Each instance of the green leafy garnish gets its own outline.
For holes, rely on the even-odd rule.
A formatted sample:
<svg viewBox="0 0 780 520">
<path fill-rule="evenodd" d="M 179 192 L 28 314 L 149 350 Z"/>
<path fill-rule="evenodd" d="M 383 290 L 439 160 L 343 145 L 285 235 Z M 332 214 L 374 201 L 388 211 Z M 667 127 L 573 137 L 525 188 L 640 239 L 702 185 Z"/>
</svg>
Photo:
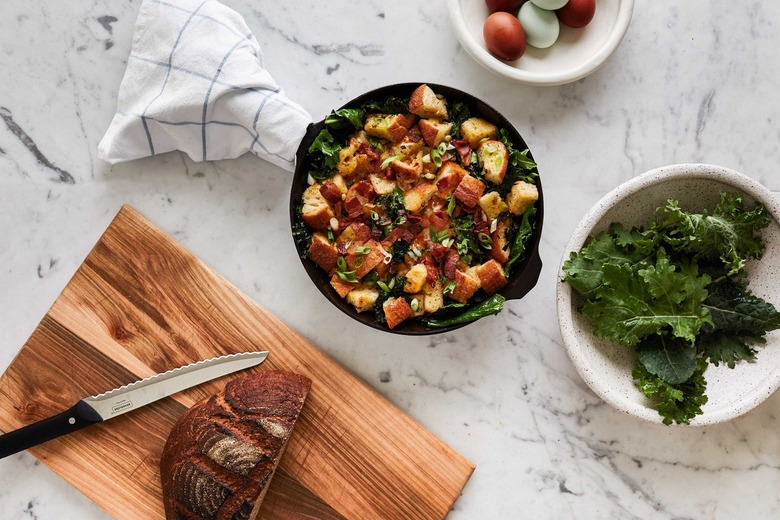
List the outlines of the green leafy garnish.
<svg viewBox="0 0 780 520">
<path fill-rule="evenodd" d="M 448 109 L 449 120 L 453 124 L 450 133 L 454 137 L 459 134 L 462 123 L 467 119 L 471 117 L 471 113 L 467 104 L 463 102 L 456 102 L 450 105 Z"/>
<path fill-rule="evenodd" d="M 595 335 L 636 350 L 637 364 L 633 375 L 638 387 L 655 405 L 667 425 L 673 422 L 688 424 L 706 402 L 704 372 L 709 363 L 733 367 L 739 362 L 756 360 L 753 345 L 763 343 L 767 331 L 780 328 L 780 315 L 773 305 L 752 294 L 745 280 L 744 267 L 748 260 L 761 258 L 764 250 L 759 231 L 769 224 L 769 217 L 761 204 L 747 210 L 740 195 L 723 193 L 711 214 L 687 212 L 673 199 L 657 209 L 652 220 L 644 227 L 626 228 L 614 222 L 608 230 L 591 237 L 582 249 L 564 262 L 564 278 L 581 298 L 580 312 L 589 319 Z"/>
<path fill-rule="evenodd" d="M 341 146 L 327 129 L 323 129 L 319 133 L 308 149 L 310 164 L 309 174 L 316 180 L 321 181 L 332 177 L 333 171 L 338 163 Z"/>
<path fill-rule="evenodd" d="M 346 108 L 333 111 L 325 118 L 325 126 L 331 129 L 341 129 L 350 128 L 359 129 L 363 128 L 364 124 L 365 111 L 361 109 L 355 109 Z"/>
<path fill-rule="evenodd" d="M 532 235 L 534 226 L 533 222 L 537 211 L 536 206 L 531 206 L 522 214 L 522 219 L 513 239 L 509 255 L 509 259 L 504 266 L 505 273 L 509 276 L 516 263 L 523 259 L 528 241 Z"/>
<path fill-rule="evenodd" d="M 409 102 L 409 98 L 395 97 L 390 97 L 382 101 L 377 100 L 364 103 L 361 107 L 366 113 L 382 113 L 389 114 L 404 113 L 408 112 Z"/>
<path fill-rule="evenodd" d="M 497 314 L 501 311 L 506 300 L 501 294 L 494 294 L 488 298 L 470 308 L 470 309 L 460 314 L 450 318 L 438 319 L 434 317 L 427 318 L 423 320 L 426 326 L 436 328 L 464 324 L 475 320 L 485 316 Z"/>
<path fill-rule="evenodd" d="M 343 281 L 351 283 L 358 283 L 358 279 L 356 275 L 356 270 L 348 270 L 347 262 L 343 256 L 339 256 L 337 260 L 337 267 L 335 272 L 338 277 Z"/>
</svg>

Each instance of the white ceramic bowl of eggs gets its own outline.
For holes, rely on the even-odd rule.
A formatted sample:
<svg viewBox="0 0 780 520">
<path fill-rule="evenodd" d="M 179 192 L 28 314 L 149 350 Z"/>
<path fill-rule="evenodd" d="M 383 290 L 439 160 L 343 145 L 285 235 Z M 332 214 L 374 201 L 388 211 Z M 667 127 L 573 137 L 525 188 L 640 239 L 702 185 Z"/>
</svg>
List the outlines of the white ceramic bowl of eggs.
<svg viewBox="0 0 780 520">
<path fill-rule="evenodd" d="M 514 4 L 520 3 L 519 9 L 512 10 L 509 14 L 521 23 L 526 44 L 521 58 L 509 60 L 497 58 L 489 49 L 485 38 L 507 42 L 517 37 L 506 16 L 486 29 L 486 21 L 492 12 L 487 3 L 494 4 L 494 0 L 447 0 L 450 17 L 456 35 L 464 49 L 479 63 L 492 72 L 522 83 L 541 86 L 560 85 L 578 80 L 597 70 L 615 51 L 626 33 L 633 12 L 634 0 L 595 0 L 595 11 L 590 21 L 583 27 L 572 27 L 560 22 L 559 9 L 568 9 L 565 3 L 582 4 L 581 0 L 516 0 Z"/>
</svg>

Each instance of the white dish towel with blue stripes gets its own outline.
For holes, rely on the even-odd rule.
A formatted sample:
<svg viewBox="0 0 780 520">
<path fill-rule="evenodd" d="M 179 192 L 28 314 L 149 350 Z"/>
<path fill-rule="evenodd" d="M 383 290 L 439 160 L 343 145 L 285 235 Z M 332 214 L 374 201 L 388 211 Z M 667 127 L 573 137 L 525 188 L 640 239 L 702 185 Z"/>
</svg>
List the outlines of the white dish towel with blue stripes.
<svg viewBox="0 0 780 520">
<path fill-rule="evenodd" d="M 196 162 L 233 158 L 251 152 L 289 171 L 294 171 L 296 151 L 312 118 L 302 107 L 289 99 L 264 67 L 260 46 L 240 14 L 214 0 L 144 0 L 139 11 L 127 68 L 119 89 L 116 114 L 98 147 L 99 157 L 112 164 L 180 149 Z"/>
</svg>

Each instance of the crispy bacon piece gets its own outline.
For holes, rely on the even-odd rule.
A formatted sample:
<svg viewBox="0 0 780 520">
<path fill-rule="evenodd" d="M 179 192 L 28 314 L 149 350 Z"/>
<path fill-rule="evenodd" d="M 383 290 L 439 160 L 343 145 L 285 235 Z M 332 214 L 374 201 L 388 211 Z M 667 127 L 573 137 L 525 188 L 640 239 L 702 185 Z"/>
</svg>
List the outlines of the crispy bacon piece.
<svg viewBox="0 0 780 520">
<path fill-rule="evenodd" d="M 460 257 L 458 253 L 455 249 L 449 249 L 447 254 L 442 270 L 445 277 L 449 279 L 454 279 Z"/>
<path fill-rule="evenodd" d="M 348 190 L 344 202 L 344 208 L 350 218 L 356 218 L 365 214 L 365 205 L 374 201 L 376 196 L 370 181 L 362 180 L 352 185 Z"/>
<path fill-rule="evenodd" d="M 466 140 L 458 139 L 454 139 L 450 142 L 455 148 L 459 155 L 463 166 L 469 166 L 471 162 L 472 152 L 471 148 L 469 144 Z"/>
<path fill-rule="evenodd" d="M 438 280 L 438 269 L 433 259 L 430 255 L 425 255 L 423 262 L 427 272 L 426 281 L 432 286 L 434 286 Z"/>
<path fill-rule="evenodd" d="M 332 179 L 328 179 L 324 181 L 319 190 L 321 195 L 328 201 L 332 203 L 336 203 L 342 201 L 342 193 L 340 188 L 336 184 Z"/>
<path fill-rule="evenodd" d="M 428 218 L 429 223 L 432 228 L 437 231 L 440 231 L 444 229 L 448 226 L 450 221 L 449 216 L 446 211 L 441 210 L 437 210 L 432 213 Z"/>
<path fill-rule="evenodd" d="M 441 264 L 447 256 L 448 249 L 439 243 L 435 243 L 430 249 L 431 255 L 435 261 L 437 263 Z"/>
</svg>

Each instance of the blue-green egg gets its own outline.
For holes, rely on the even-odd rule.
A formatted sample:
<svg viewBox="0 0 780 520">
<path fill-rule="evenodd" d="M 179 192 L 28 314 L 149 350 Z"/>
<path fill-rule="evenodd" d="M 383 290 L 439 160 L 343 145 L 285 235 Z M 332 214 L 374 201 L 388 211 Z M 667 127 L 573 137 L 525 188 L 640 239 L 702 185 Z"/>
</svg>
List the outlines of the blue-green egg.
<svg viewBox="0 0 780 520">
<path fill-rule="evenodd" d="M 534 3 L 530 1 L 523 4 L 519 11 L 517 16 L 520 23 L 525 32 L 527 44 L 537 48 L 547 48 L 554 44 L 558 38 L 560 31 L 560 27 L 558 19 L 554 11 L 543 9 L 539 7 Z"/>
<path fill-rule="evenodd" d="M 569 0 L 529 0 L 534 4 L 542 9 L 549 10 L 554 10 L 559 9 L 568 3 Z"/>
</svg>

